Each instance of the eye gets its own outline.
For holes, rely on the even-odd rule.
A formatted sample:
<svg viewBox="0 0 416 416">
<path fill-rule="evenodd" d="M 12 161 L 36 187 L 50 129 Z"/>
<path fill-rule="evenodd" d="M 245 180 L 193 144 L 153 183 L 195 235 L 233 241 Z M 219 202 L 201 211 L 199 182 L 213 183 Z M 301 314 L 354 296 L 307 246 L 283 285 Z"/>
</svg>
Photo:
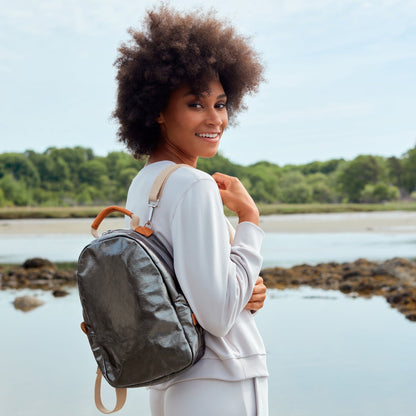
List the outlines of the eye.
<svg viewBox="0 0 416 416">
<path fill-rule="evenodd" d="M 225 109 L 227 108 L 227 104 L 223 102 L 221 103 L 217 103 L 215 106 L 216 108 L 221 109 Z"/>
<path fill-rule="evenodd" d="M 189 102 L 188 107 L 193 108 L 202 108 L 202 104 L 198 102 L 193 102 L 191 103 L 190 104 Z"/>
</svg>

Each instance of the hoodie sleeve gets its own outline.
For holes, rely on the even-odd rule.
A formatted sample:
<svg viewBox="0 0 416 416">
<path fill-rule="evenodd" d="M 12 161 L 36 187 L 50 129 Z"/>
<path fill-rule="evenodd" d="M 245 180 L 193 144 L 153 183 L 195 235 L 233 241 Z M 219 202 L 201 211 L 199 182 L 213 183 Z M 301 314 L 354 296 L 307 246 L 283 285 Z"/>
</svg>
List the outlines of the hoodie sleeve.
<svg viewBox="0 0 416 416">
<path fill-rule="evenodd" d="M 175 208 L 171 219 L 174 265 L 176 274 L 186 297 L 201 326 L 213 335 L 220 337 L 227 334 L 250 298 L 262 264 L 260 249 L 264 233 L 259 227 L 249 222 L 240 223 L 237 227 L 234 239 L 231 245 L 227 224 L 224 216 L 222 203 L 216 183 L 212 178 L 196 180 L 185 192 Z"/>
</svg>

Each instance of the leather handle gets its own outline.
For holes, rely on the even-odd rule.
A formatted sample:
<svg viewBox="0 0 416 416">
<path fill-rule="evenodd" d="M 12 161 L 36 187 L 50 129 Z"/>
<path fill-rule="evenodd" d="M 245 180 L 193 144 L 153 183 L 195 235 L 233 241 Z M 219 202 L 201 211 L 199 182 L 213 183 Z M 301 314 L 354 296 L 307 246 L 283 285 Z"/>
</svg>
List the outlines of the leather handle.
<svg viewBox="0 0 416 416">
<path fill-rule="evenodd" d="M 102 221 L 111 213 L 117 211 L 129 216 L 132 220 L 131 222 L 131 226 L 133 229 L 139 226 L 139 218 L 134 214 L 130 211 L 125 208 L 118 206 L 110 206 L 103 209 L 97 216 L 93 222 L 91 226 L 91 232 L 94 237 L 98 239 L 98 234 L 97 230 Z"/>
<path fill-rule="evenodd" d="M 102 402 L 101 395 L 101 385 L 102 375 L 101 370 L 97 366 L 97 375 L 95 385 L 95 402 L 97 409 L 101 412 L 105 414 L 109 414 L 114 413 L 120 410 L 124 405 L 126 400 L 127 392 L 127 388 L 115 388 L 116 394 L 116 403 L 114 409 L 110 410 L 105 407 Z"/>
</svg>

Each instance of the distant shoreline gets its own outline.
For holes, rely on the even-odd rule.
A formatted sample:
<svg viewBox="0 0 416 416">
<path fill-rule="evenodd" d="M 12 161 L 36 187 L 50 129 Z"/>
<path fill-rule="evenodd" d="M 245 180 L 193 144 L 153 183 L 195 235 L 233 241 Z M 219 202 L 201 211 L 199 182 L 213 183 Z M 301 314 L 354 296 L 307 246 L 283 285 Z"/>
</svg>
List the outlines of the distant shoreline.
<svg viewBox="0 0 416 416">
<path fill-rule="evenodd" d="M 260 212 L 261 216 L 278 215 L 305 214 L 336 213 L 345 213 L 390 212 L 398 211 L 409 212 L 416 212 L 416 201 L 395 201 L 397 202 L 377 203 L 373 204 L 363 203 L 311 203 L 305 204 L 261 203 L 257 204 Z M 94 218 L 105 206 L 70 206 L 66 207 L 0 207 L 0 220 L 13 219 L 40 219 L 85 218 Z M 233 214 L 226 209 L 226 216 Z M 116 212 L 115 216 L 122 216 Z"/>
<path fill-rule="evenodd" d="M 293 214 L 260 216 L 260 226 L 265 232 L 282 233 L 347 233 L 351 232 L 360 233 L 416 233 L 416 212 L 410 211 L 387 211 L 383 212 L 335 213 L 309 214 Z M 0 220 L 0 234 L 6 235 L 15 234 L 88 234 L 93 218 L 56 218 L 54 219 L 22 219 L 18 220 L 6 219 Z M 104 220 L 101 230 L 125 228 L 124 219 L 119 217 L 112 217 Z M 238 223 L 236 217 L 229 217 L 231 222 L 234 226 Z"/>
</svg>

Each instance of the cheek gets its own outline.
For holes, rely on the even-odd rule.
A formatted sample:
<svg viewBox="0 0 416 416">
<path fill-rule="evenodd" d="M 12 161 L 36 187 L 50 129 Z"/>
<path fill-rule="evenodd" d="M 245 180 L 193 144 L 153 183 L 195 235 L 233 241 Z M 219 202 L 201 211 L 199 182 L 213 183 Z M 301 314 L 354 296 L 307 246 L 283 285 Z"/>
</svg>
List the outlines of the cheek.
<svg viewBox="0 0 416 416">
<path fill-rule="evenodd" d="M 174 117 L 169 117 L 169 118 L 166 123 L 166 127 L 167 131 L 170 135 L 176 135 L 178 134 L 185 129 L 187 124 L 186 121 L 183 116 L 178 116 L 180 117 L 172 116 Z"/>
</svg>

